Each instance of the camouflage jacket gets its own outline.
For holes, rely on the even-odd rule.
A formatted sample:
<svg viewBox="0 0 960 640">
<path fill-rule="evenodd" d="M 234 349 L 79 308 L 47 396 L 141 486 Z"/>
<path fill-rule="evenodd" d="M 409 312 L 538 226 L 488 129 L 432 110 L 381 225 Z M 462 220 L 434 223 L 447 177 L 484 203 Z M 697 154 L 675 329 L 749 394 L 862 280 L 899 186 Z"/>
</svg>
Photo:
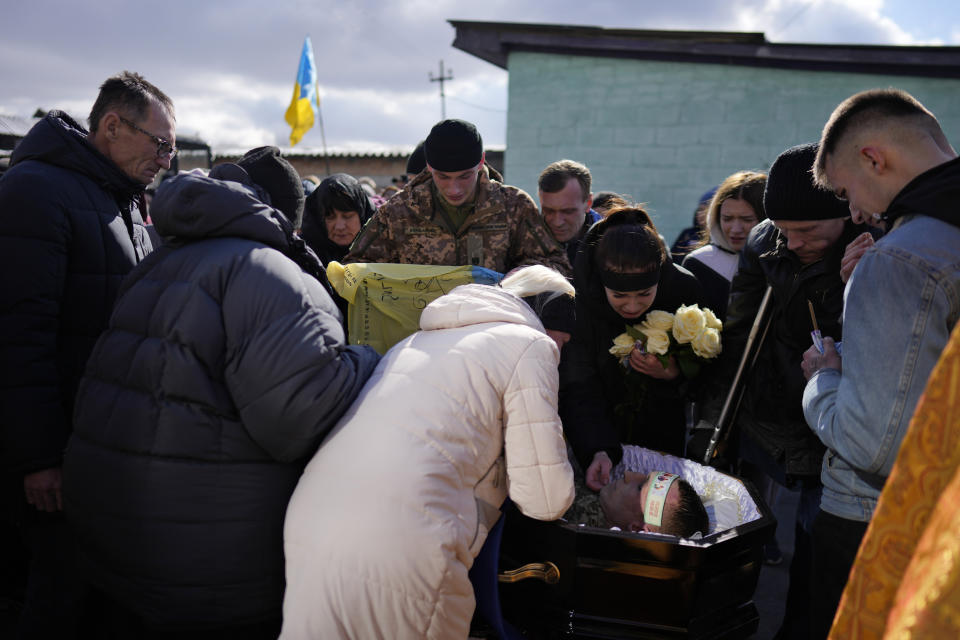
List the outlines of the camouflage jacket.
<svg viewBox="0 0 960 640">
<path fill-rule="evenodd" d="M 481 266 L 503 273 L 522 265 L 541 264 L 551 267 L 569 277 L 571 269 L 563 249 L 550 234 L 532 198 L 522 190 L 490 179 L 485 171 L 480 172 L 474 208 L 459 229 L 452 229 L 451 224 L 435 205 L 430 172 L 425 171 L 380 207 L 355 240 L 343 262 L 399 263 L 462 266 L 467 265 Z"/>
<path fill-rule="evenodd" d="M 563 517 L 567 521 L 572 524 L 582 524 L 588 526 L 602 528 L 609 528 L 605 514 L 602 509 L 599 494 L 592 491 L 585 484 L 582 477 L 578 473 L 575 477 L 575 499 Z"/>
</svg>

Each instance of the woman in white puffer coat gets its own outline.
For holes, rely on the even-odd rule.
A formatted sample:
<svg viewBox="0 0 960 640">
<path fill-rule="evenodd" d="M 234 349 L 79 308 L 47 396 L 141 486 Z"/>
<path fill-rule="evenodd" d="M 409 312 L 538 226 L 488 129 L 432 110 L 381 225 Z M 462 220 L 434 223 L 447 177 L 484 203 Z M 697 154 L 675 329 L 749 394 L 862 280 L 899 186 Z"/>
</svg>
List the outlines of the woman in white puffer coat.
<svg viewBox="0 0 960 640">
<path fill-rule="evenodd" d="M 282 639 L 467 638 L 475 599 L 467 574 L 508 494 L 524 514 L 544 521 L 563 515 L 574 497 L 573 479 L 556 410 L 559 350 L 530 307 L 519 297 L 553 291 L 572 295 L 573 289 L 559 273 L 538 265 L 515 271 L 498 286 L 462 285 L 425 307 L 418 331 L 389 350 L 353 404 L 310 461 L 291 499 L 285 522 L 286 587 Z"/>
</svg>

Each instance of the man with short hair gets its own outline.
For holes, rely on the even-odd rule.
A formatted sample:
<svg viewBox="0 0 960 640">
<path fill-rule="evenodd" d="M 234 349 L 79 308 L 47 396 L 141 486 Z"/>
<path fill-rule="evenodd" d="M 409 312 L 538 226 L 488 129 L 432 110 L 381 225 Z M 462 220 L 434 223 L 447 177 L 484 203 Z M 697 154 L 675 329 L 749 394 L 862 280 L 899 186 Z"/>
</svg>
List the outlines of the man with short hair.
<svg viewBox="0 0 960 640">
<path fill-rule="evenodd" d="M 565 159 L 550 164 L 541 173 L 538 179 L 538 196 L 544 221 L 555 239 L 565 248 L 569 262 L 573 265 L 583 236 L 587 229 L 602 218 L 599 214 L 592 210 L 591 173 L 585 165 L 574 161 Z"/>
<path fill-rule="evenodd" d="M 813 530 L 815 595 L 813 615 L 813 637 L 826 637 L 861 540 L 927 380 L 960 316 L 960 161 L 933 114 L 910 94 L 896 89 L 875 89 L 855 94 L 840 104 L 825 125 L 813 169 L 817 182 L 848 202 L 852 216 L 888 228 L 888 234 L 864 252 L 848 283 L 843 313 L 844 339 L 842 361 L 831 338 L 824 338 L 823 351 L 808 349 L 803 357 L 803 372 L 808 380 L 802 397 L 806 422 L 828 449 L 822 465 L 823 497 Z"/>
<path fill-rule="evenodd" d="M 138 74 L 125 71 L 104 81 L 90 114 L 89 133 L 65 113 L 54 110 L 35 125 L 13 152 L 10 168 L 0 181 L 0 318 L 0 432 L 3 470 L 23 487 L 23 531 L 34 552 L 22 628 L 54 635 L 51 625 L 69 626 L 71 618 L 61 575 L 72 562 L 66 531 L 58 513 L 62 508 L 60 468 L 64 447 L 71 431 L 74 396 L 90 352 L 110 316 L 122 278 L 152 249 L 141 218 L 144 189 L 176 154 L 174 106 L 169 97 Z M 40 593 L 44 579 L 55 592 Z"/>
<path fill-rule="evenodd" d="M 365 262 L 479 266 L 505 273 L 519 266 L 542 264 L 556 269 L 565 275 L 570 275 L 570 265 L 562 249 L 543 224 L 533 200 L 523 191 L 491 179 L 485 166 L 482 139 L 473 124 L 460 120 L 444 120 L 433 127 L 424 144 L 427 171 L 419 174 L 399 193 L 386 202 L 369 221 L 354 242 L 344 262 Z"/>
<path fill-rule="evenodd" d="M 616 526 L 624 531 L 661 533 L 689 538 L 699 531 L 704 536 L 709 533 L 709 520 L 702 500 L 690 484 L 675 474 L 659 471 L 644 473 L 625 470 L 621 477 L 614 478 L 597 493 L 588 489 L 581 479 L 577 477 L 575 501 L 564 515 L 564 519 L 572 523 L 604 528 Z"/>
<path fill-rule="evenodd" d="M 840 264 L 846 245 L 867 228 L 851 223 L 846 205 L 815 185 L 810 172 L 817 150 L 816 143 L 793 147 L 780 154 L 770 169 L 764 195 L 764 207 L 769 218 L 753 227 L 740 254 L 739 268 L 732 282 L 724 333 L 724 348 L 709 386 L 705 418 L 715 424 L 729 384 L 741 359 L 749 333 L 768 285 L 772 287 L 770 324 L 754 365 L 745 377 L 743 398 L 732 429 L 739 435 L 739 455 L 743 463 L 743 473 L 764 491 L 773 482 L 800 494 L 794 527 L 796 541 L 781 637 L 807 637 L 806 622 L 809 603 L 810 534 L 820 498 L 819 476 L 824 447 L 806 425 L 801 408 L 804 379 L 796 364 L 811 342 L 811 304 L 818 324 L 825 334 L 840 335 L 844 284 L 840 276 Z"/>
<path fill-rule="evenodd" d="M 603 218 L 592 209 L 591 176 L 589 169 L 584 165 L 571 160 L 561 160 L 548 165 L 540 175 L 538 181 L 538 193 L 544 222 L 552 235 L 565 250 L 569 263 L 573 266 L 584 234 L 591 224 Z M 557 343 L 561 349 L 571 339 L 575 323 L 575 304 L 571 298 L 555 298 L 545 302 L 541 317 L 547 332 Z"/>
</svg>

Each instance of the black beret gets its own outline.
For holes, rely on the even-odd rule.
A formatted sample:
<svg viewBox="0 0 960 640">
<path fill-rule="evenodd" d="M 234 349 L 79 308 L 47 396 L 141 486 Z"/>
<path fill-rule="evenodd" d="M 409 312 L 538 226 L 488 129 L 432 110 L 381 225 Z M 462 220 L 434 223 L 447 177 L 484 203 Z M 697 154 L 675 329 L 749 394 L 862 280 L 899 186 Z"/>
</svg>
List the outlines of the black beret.
<svg viewBox="0 0 960 640">
<path fill-rule="evenodd" d="M 449 172 L 462 171 L 477 166 L 481 162 L 483 155 L 483 146 L 481 136 L 474 125 L 466 121 L 455 119 L 447 119 L 435 125 L 424 142 L 425 163 L 435 170 Z"/>
</svg>

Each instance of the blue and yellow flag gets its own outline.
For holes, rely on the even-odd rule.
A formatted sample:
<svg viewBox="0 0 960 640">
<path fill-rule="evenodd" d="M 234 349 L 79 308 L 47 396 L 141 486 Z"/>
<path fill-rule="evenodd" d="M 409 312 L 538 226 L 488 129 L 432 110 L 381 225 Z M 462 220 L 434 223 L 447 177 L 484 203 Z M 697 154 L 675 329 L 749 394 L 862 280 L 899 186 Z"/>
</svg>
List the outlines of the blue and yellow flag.
<svg viewBox="0 0 960 640">
<path fill-rule="evenodd" d="M 310 37 L 306 36 L 304 42 L 296 81 L 291 102 L 285 114 L 285 120 L 291 127 L 290 142 L 292 146 L 296 145 L 307 131 L 313 127 L 320 105 L 317 83 L 317 74 Z"/>
</svg>

